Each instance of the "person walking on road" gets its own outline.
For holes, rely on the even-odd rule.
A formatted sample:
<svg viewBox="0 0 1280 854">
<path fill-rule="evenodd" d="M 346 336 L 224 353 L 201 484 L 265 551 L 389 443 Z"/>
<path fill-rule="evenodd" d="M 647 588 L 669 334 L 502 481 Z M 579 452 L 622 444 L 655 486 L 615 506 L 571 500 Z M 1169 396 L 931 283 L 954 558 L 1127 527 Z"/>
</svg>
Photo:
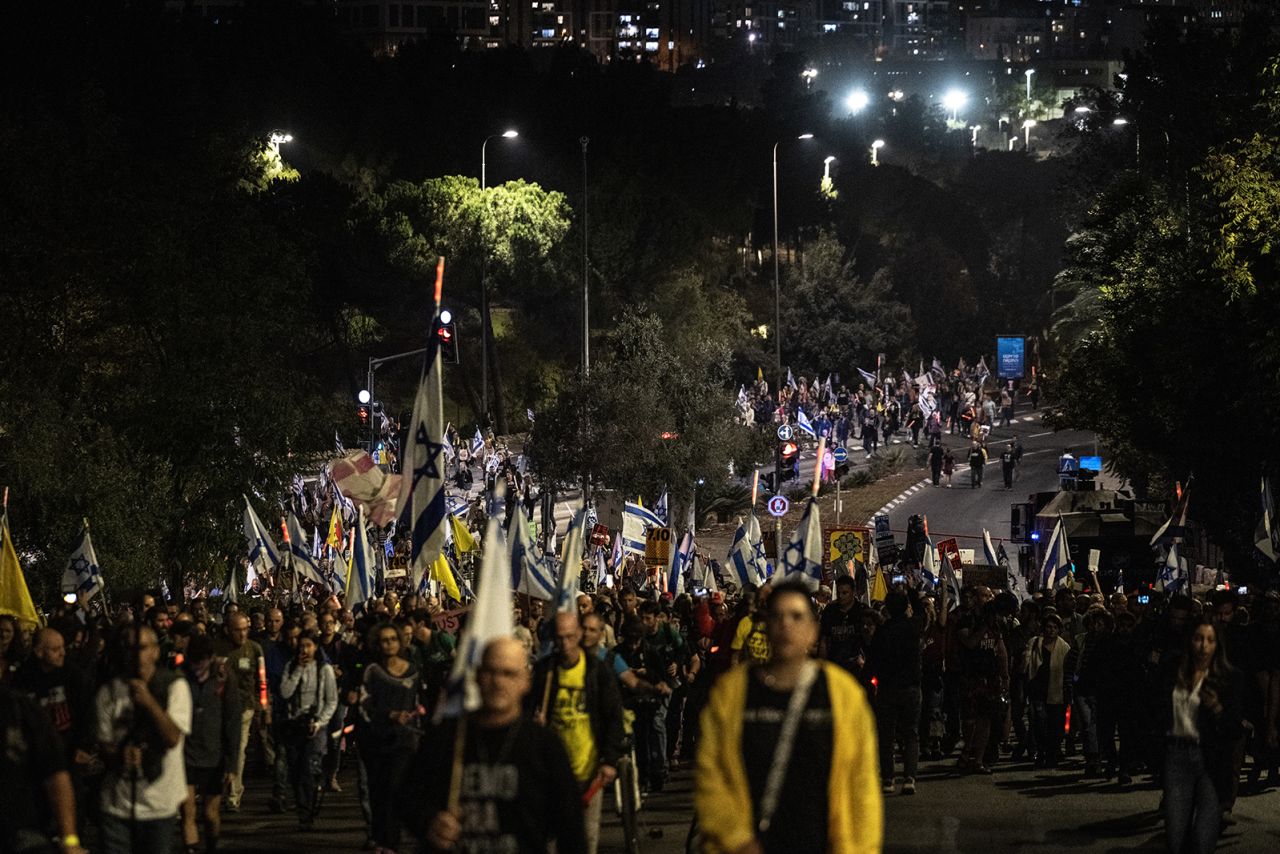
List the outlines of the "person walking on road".
<svg viewBox="0 0 1280 854">
<path fill-rule="evenodd" d="M 944 450 L 942 466 L 946 481 L 946 488 L 952 488 L 952 481 L 955 465 L 955 457 L 949 448 Z"/>
<path fill-rule="evenodd" d="M 940 484 L 943 465 L 944 451 L 940 441 L 935 440 L 930 444 L 929 455 L 932 481 L 933 487 L 938 487 Z"/>
<path fill-rule="evenodd" d="M 839 854 L 874 854 L 882 849 L 883 815 L 873 718 L 863 690 L 851 676 L 836 665 L 812 660 L 808 655 L 818 638 L 818 613 L 805 585 L 795 580 L 778 583 L 767 602 L 767 624 L 772 655 L 765 665 L 736 667 L 718 680 L 703 715 L 694 791 L 694 805 L 706 852 L 759 852 L 827 851 Z"/>
<path fill-rule="evenodd" d="M 1008 442 L 1000 458 L 1001 466 L 1005 489 L 1012 490 L 1016 461 L 1014 446 L 1014 442 Z"/>
<path fill-rule="evenodd" d="M 983 475 L 987 457 L 986 452 L 979 442 L 974 441 L 968 454 L 968 461 L 970 472 L 971 484 L 971 488 L 982 488 Z"/>
<path fill-rule="evenodd" d="M 873 635 L 869 653 L 869 669 L 878 686 L 875 695 L 875 707 L 879 741 L 879 753 L 883 792 L 890 795 L 895 789 L 894 764 L 894 743 L 900 739 L 903 747 L 903 772 L 902 795 L 914 795 L 919 751 L 919 724 L 921 708 L 921 634 L 917 624 L 910 619 L 911 604 L 906 593 L 896 590 L 888 594 L 884 605 L 890 619 Z"/>
</svg>

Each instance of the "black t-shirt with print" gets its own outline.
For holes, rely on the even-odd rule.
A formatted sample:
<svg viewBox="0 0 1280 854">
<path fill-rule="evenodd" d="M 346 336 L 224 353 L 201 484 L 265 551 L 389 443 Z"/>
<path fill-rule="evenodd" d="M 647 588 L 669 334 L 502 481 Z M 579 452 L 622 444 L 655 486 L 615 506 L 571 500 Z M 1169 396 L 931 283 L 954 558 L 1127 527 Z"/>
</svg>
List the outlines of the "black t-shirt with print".
<svg viewBox="0 0 1280 854">
<path fill-rule="evenodd" d="M 765 852 L 825 851 L 827 847 L 829 805 L 828 782 L 831 774 L 834 731 L 830 697 L 825 674 L 819 672 L 812 686 L 804 714 L 796 735 L 783 785 L 768 831 L 760 837 Z M 749 679 L 743 722 L 742 747 L 755 818 L 759 819 L 761 802 L 791 694 L 770 689 L 763 682 L 758 671 L 753 670 Z"/>
</svg>

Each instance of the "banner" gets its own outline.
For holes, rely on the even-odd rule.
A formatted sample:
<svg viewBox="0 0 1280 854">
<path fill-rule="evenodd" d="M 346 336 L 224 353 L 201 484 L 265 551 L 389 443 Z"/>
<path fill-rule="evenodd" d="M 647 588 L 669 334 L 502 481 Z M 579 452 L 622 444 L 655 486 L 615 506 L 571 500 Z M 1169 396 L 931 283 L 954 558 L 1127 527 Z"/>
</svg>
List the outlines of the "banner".
<svg viewBox="0 0 1280 854">
<path fill-rule="evenodd" d="M 594 546 L 608 546 L 610 542 L 610 535 L 609 528 L 605 525 L 597 523 L 593 528 L 590 539 L 590 544 Z"/>
<path fill-rule="evenodd" d="M 949 562 L 953 570 L 960 571 L 963 563 L 957 541 L 954 537 L 938 542 L 936 546 L 940 560 L 944 560 Z"/>
<path fill-rule="evenodd" d="M 665 566 L 670 562 L 671 536 L 670 528 L 651 528 L 646 532 L 645 545 L 645 564 Z"/>
<path fill-rule="evenodd" d="M 1021 336 L 1000 336 L 996 338 L 997 350 L 997 375 L 1003 379 L 1022 379 L 1025 375 L 1025 339 Z"/>
<path fill-rule="evenodd" d="M 868 561 L 871 544 L 871 530 L 865 527 L 831 528 L 824 532 L 827 545 L 826 554 L 826 562 L 836 577 L 846 573 L 848 561 L 852 560 L 856 566 L 866 567 Z"/>
</svg>

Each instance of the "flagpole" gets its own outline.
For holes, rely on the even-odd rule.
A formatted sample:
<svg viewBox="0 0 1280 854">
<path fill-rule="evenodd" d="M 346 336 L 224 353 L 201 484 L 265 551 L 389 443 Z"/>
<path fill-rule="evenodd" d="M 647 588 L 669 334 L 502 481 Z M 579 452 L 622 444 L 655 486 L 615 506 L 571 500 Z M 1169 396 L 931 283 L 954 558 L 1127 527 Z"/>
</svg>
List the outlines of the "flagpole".
<svg viewBox="0 0 1280 854">
<path fill-rule="evenodd" d="M 819 440 L 813 480 L 812 485 L 812 498 L 816 499 L 819 493 L 825 448 L 826 438 L 824 434 Z"/>
</svg>

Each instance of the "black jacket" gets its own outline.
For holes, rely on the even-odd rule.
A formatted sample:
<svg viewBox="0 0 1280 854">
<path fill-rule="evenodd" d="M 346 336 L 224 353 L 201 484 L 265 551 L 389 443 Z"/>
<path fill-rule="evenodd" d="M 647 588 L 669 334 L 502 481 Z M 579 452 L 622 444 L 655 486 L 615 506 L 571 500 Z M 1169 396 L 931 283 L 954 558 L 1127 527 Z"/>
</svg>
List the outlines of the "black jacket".
<svg viewBox="0 0 1280 854">
<path fill-rule="evenodd" d="M 616 766 L 623 753 L 624 728 L 621 697 L 616 678 L 597 657 L 583 650 L 582 654 L 586 660 L 584 683 L 587 713 L 590 718 L 598 755 L 601 763 Z M 533 688 L 526 697 L 526 709 L 531 714 L 540 708 L 544 696 L 554 698 L 558 688 L 558 668 L 553 666 L 558 661 L 555 655 L 543 658 L 534 665 Z M 548 694 L 547 680 L 550 675 L 551 681 Z"/>
<path fill-rule="evenodd" d="M 918 687 L 921 682 L 921 637 L 919 629 L 913 621 L 904 616 L 891 619 L 877 630 L 870 645 L 868 665 L 871 673 L 877 680 L 880 689 Z"/>
</svg>

